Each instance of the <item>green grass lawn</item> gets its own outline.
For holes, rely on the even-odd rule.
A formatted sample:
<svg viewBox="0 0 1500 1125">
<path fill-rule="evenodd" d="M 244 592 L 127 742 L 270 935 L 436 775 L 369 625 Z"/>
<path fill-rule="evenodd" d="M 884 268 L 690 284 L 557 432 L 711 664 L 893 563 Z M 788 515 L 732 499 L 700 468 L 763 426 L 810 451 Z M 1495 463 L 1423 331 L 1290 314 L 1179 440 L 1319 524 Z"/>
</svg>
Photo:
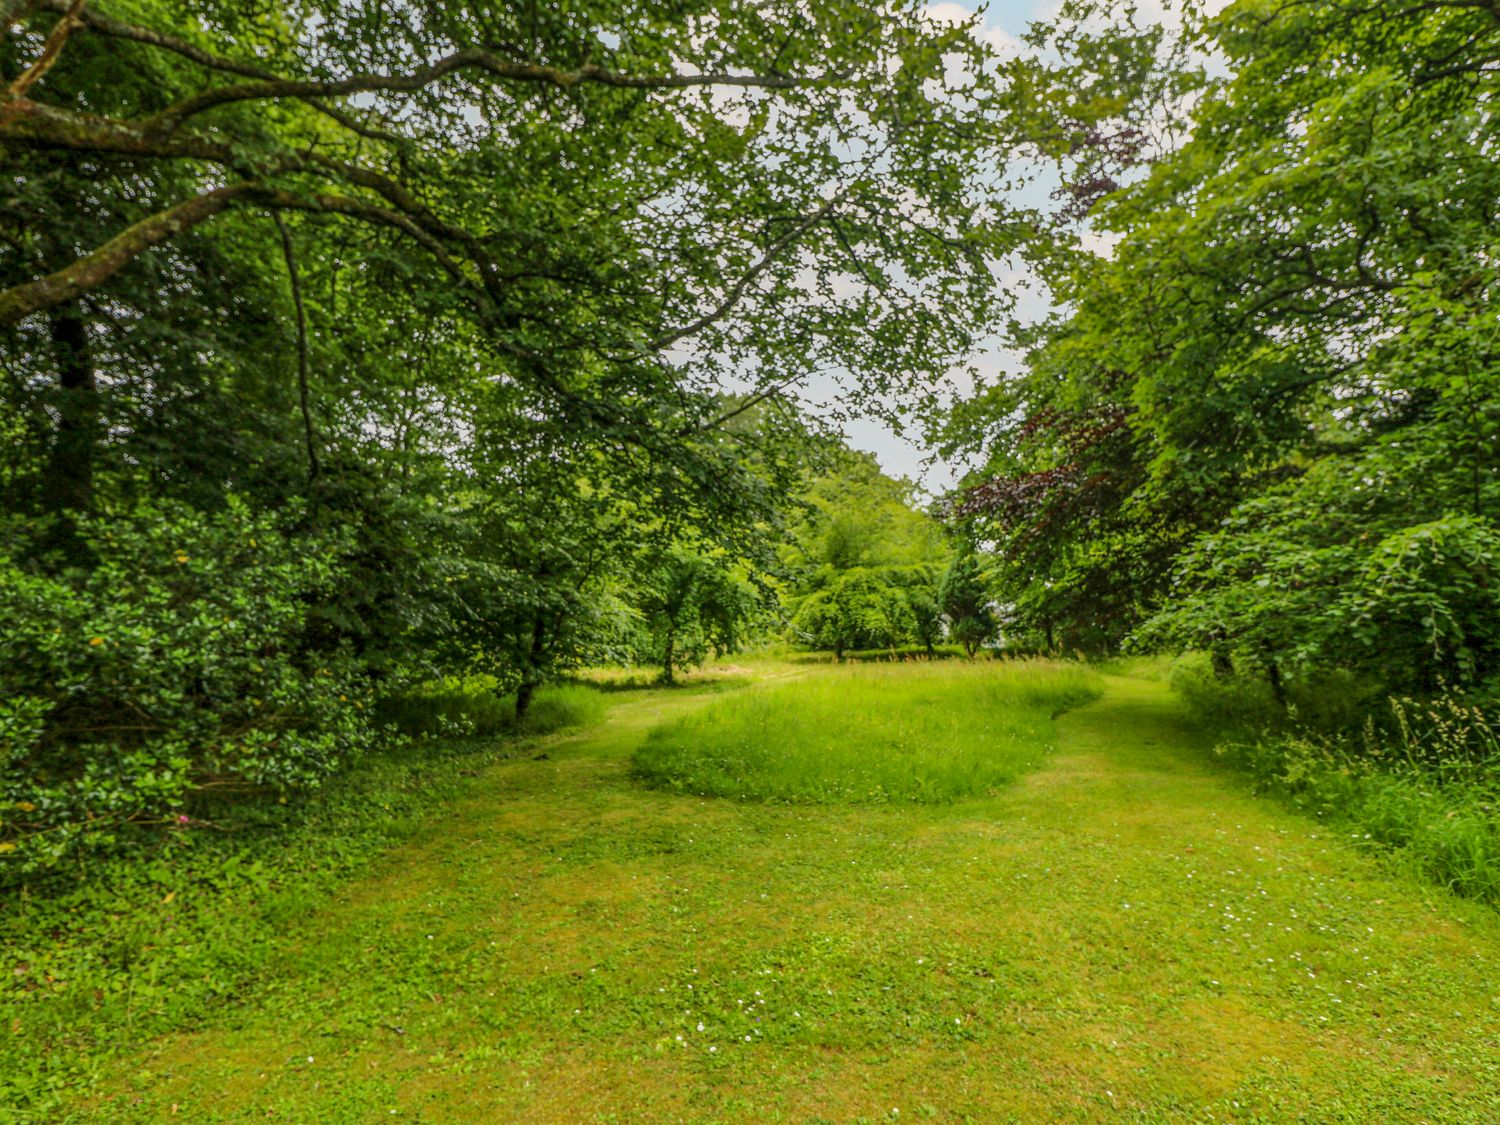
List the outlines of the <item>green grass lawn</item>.
<svg viewBox="0 0 1500 1125">
<path fill-rule="evenodd" d="M 1211 758 L 1161 682 L 1111 676 L 1101 697 L 1057 720 L 1054 750 L 996 792 L 941 803 L 811 804 L 725 800 L 649 788 L 630 776 L 630 760 L 655 727 L 711 713 L 713 695 L 691 691 L 622 693 L 603 727 L 546 741 L 544 751 L 491 765 L 453 791 L 403 845 L 289 923 L 255 974 L 183 1027 L 143 1037 L 120 1029 L 94 1039 L 71 1101 L 47 1120 L 167 1121 L 946 1121 L 1493 1122 L 1500 1119 L 1500 914 L 1405 879 L 1316 823 L 1263 799 Z M 768 670 L 838 699 L 841 669 Z M 789 701 L 794 684 L 733 690 Z"/>
</svg>

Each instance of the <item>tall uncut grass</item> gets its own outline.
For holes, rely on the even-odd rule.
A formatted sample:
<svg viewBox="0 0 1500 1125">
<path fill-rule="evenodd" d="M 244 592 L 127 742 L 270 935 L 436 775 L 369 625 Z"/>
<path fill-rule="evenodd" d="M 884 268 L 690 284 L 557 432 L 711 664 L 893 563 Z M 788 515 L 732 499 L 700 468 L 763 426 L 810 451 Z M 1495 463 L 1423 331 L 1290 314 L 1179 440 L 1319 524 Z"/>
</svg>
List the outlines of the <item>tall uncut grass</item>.
<svg viewBox="0 0 1500 1125">
<path fill-rule="evenodd" d="M 739 694 L 652 730 L 633 760 L 635 776 L 651 785 L 678 792 L 754 800 L 818 803 L 948 802 L 993 791 L 1039 765 L 1053 743 L 1055 713 L 1098 695 L 1098 676 L 1082 666 L 1031 660 L 927 663 L 834 667 L 797 681 Z"/>
<path fill-rule="evenodd" d="M 1219 680 L 1210 675 L 1204 659 L 1179 662 L 1171 682 L 1197 718 L 1220 736 L 1216 752 L 1253 776 L 1260 788 L 1277 794 L 1304 811 L 1345 829 L 1351 842 L 1389 851 L 1397 864 L 1460 895 L 1500 904 L 1500 731 L 1483 708 L 1449 692 L 1426 700 L 1382 698 L 1378 692 L 1349 678 L 1295 685 L 1288 712 L 1275 706 L 1263 681 L 1242 676 Z"/>
</svg>

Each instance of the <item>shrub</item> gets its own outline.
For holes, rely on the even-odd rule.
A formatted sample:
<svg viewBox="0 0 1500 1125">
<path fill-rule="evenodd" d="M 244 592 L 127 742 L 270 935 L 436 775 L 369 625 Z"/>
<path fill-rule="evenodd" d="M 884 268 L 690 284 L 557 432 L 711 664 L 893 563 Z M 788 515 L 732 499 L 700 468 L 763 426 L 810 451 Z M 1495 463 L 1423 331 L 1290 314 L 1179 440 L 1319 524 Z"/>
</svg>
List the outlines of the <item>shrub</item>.
<svg viewBox="0 0 1500 1125">
<path fill-rule="evenodd" d="M 1285 714 L 1274 698 L 1268 683 L 1262 678 L 1239 676 L 1221 678 L 1214 674 L 1208 653 L 1193 653 L 1175 660 L 1169 674 L 1170 687 L 1183 701 L 1195 720 L 1217 732 L 1247 735 L 1279 727 L 1285 721 Z"/>
<path fill-rule="evenodd" d="M 1237 675 L 1217 676 L 1207 653 L 1192 653 L 1173 661 L 1168 678 L 1172 689 L 1182 698 L 1195 718 L 1209 728 L 1225 734 L 1256 735 L 1267 730 L 1295 730 L 1358 735 L 1372 711 L 1382 709 L 1384 697 L 1379 684 L 1346 671 L 1335 670 L 1286 679 L 1281 687 L 1287 704 L 1283 706 L 1263 669 L 1242 669 Z"/>
<path fill-rule="evenodd" d="M 1259 783 L 1315 816 L 1349 826 L 1354 841 L 1393 850 L 1399 862 L 1423 877 L 1468 897 L 1500 902 L 1500 772 L 1492 769 L 1484 779 L 1472 778 L 1465 784 L 1445 783 L 1431 773 L 1404 763 L 1383 765 L 1331 742 L 1293 736 L 1221 745 L 1219 752 L 1249 771 Z"/>
<path fill-rule="evenodd" d="M 390 724 L 403 736 L 413 738 L 436 736 L 485 737 L 509 732 L 515 722 L 514 699 L 482 685 L 475 686 L 463 680 L 451 680 L 383 699 L 377 705 L 377 713 L 381 720 Z"/>
<path fill-rule="evenodd" d="M 941 580 L 939 600 L 950 621 L 950 635 L 970 656 L 999 636 L 999 622 L 992 605 L 992 579 L 985 573 L 979 556 L 971 550 L 965 550 L 955 556 Z"/>
<path fill-rule="evenodd" d="M 46 570 L 29 560 L 41 536 L 36 525 L 13 521 L 0 530 L 0 700 L 0 854 L 12 872 L 46 867 L 80 850 L 122 843 L 145 827 L 176 831 L 193 823 L 187 801 L 196 790 L 248 787 L 283 791 L 314 786 L 371 739 L 366 681 L 346 649 L 313 651 L 306 643 L 312 604 L 336 579 L 332 541 L 295 537 L 233 499 L 223 511 L 209 515 L 175 504 L 80 522 L 74 566 Z"/>
<path fill-rule="evenodd" d="M 833 651 L 840 661 L 846 651 L 899 645 L 914 638 L 916 621 L 902 588 L 889 582 L 886 576 L 873 569 L 857 568 L 841 573 L 828 587 L 815 591 L 804 600 L 794 616 L 793 625 L 813 647 Z"/>
</svg>

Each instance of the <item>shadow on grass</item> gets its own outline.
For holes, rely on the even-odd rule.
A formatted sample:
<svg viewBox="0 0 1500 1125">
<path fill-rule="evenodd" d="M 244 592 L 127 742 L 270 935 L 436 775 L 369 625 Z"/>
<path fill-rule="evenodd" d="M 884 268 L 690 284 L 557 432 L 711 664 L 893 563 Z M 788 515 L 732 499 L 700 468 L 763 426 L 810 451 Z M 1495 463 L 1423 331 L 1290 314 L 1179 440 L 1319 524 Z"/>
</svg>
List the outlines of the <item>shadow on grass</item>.
<svg viewBox="0 0 1500 1125">
<path fill-rule="evenodd" d="M 1001 655 L 985 649 L 973 657 L 968 657 L 962 648 L 957 646 L 938 646 L 931 652 L 919 646 L 906 646 L 891 649 L 859 650 L 845 652 L 842 663 L 851 664 L 882 663 L 924 663 L 938 661 L 971 659 L 977 661 L 984 661 L 997 658 Z M 790 654 L 784 658 L 788 663 L 800 665 L 830 665 L 838 663 L 833 653 L 819 651 Z"/>
<path fill-rule="evenodd" d="M 610 673 L 605 676 L 582 676 L 570 678 L 564 682 L 586 686 L 604 694 L 639 693 L 658 691 L 678 693 L 705 690 L 714 691 L 747 686 L 755 680 L 749 673 L 737 671 L 720 673 L 708 672 L 679 675 L 672 683 L 663 682 L 659 672 Z"/>
</svg>

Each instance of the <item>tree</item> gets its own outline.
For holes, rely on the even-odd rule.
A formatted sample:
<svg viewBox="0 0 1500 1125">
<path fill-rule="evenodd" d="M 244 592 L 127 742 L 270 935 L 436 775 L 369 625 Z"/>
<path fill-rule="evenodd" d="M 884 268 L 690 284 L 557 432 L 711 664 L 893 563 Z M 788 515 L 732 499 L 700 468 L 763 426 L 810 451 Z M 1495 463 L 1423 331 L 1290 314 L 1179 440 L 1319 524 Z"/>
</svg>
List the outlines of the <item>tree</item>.
<svg viewBox="0 0 1500 1125">
<path fill-rule="evenodd" d="M 782 556 L 785 564 L 806 576 L 822 568 L 838 571 L 860 567 L 902 567 L 926 564 L 946 550 L 943 529 L 935 519 L 916 509 L 913 485 L 884 475 L 872 454 L 852 451 L 842 446 L 832 452 L 822 470 L 805 483 L 802 490 L 806 516 L 793 531 Z"/>
<path fill-rule="evenodd" d="M 973 657 L 982 646 L 995 640 L 999 630 L 988 580 L 979 557 L 972 549 L 958 551 L 942 577 L 939 594 L 940 603 L 949 623 L 949 635 L 963 646 L 968 656 Z"/>
<path fill-rule="evenodd" d="M 911 576 L 911 583 L 905 587 L 904 593 L 911 616 L 914 640 L 924 647 L 929 657 L 934 656 L 936 644 L 945 638 L 945 623 L 940 593 L 933 581 L 930 568 L 923 567 Z"/>
<path fill-rule="evenodd" d="M 1356 0 L 1317 5 L 1268 0 L 1234 5 L 1200 28 L 1229 70 L 1194 108 L 1188 142 L 1092 208 L 1092 224 L 1119 237 L 1111 256 L 1061 254 L 1051 274 L 1068 313 L 1039 334 L 1028 375 L 991 417 L 993 479 L 970 491 L 965 510 L 1002 545 L 1016 598 L 1036 618 L 1113 622 L 1112 635 L 1159 647 L 1205 647 L 1260 668 L 1279 691 L 1284 676 L 1351 668 L 1399 690 L 1424 690 L 1445 679 L 1476 684 L 1497 673 L 1487 585 L 1500 489 L 1494 452 L 1500 384 L 1493 352 L 1493 218 L 1500 196 L 1490 101 L 1500 24 L 1486 8 L 1443 2 L 1393 11 Z"/>
<path fill-rule="evenodd" d="M 684 386 L 710 391 L 731 373 L 759 372 L 751 394 L 772 396 L 813 369 L 859 368 L 866 376 L 849 390 L 861 400 L 910 386 L 913 374 L 942 371 L 961 355 L 998 301 L 986 262 L 1015 242 L 1017 233 L 980 177 L 1021 139 L 988 117 L 997 99 L 989 51 L 965 24 L 938 23 L 903 5 L 746 6 L 711 0 L 665 14 L 602 1 L 560 12 L 529 3 L 501 10 L 459 3 L 423 2 L 405 16 L 326 3 L 279 11 L 277 20 L 245 21 L 237 3 L 200 0 L 187 9 L 114 15 L 72 0 L 30 0 L 5 7 L 22 29 L 3 45 L 0 142 L 31 164 L 16 186 L 19 217 L 51 200 L 65 221 L 53 253 L 41 241 L 46 226 L 10 229 L 11 262 L 0 288 L 0 324 L 34 335 L 43 316 L 97 312 L 122 291 L 142 310 L 160 311 L 183 267 L 172 251 L 188 235 L 258 231 L 262 266 L 280 256 L 284 239 L 257 215 L 302 215 L 321 241 L 374 244 L 426 298 L 476 326 L 493 363 L 581 423 L 650 427 L 650 415 L 630 401 Z M 574 383 L 556 371 L 559 357 L 593 379 Z M 840 291 L 839 301 L 797 298 Z"/>
<path fill-rule="evenodd" d="M 956 361 L 1006 299 L 991 286 L 991 261 L 1017 242 L 1022 222 L 1000 200 L 988 173 L 1017 144 L 985 45 L 966 28 L 896 5 L 695 2 L 670 9 L 613 3 L 483 5 L 441 0 L 404 5 L 264 4 L 251 13 L 239 0 L 2 0 L 0 7 L 0 360 L 0 518 L 16 570 L 53 588 L 20 631 L 45 638 L 65 594 L 107 601 L 93 572 L 113 559 L 94 534 L 126 519 L 185 526 L 243 504 L 253 520 L 285 507 L 285 549 L 328 564 L 284 596 L 299 612 L 266 625 L 266 643 L 301 668 L 337 667 L 359 686 L 322 718 L 367 738 L 373 731 L 354 702 L 408 680 L 485 668 L 525 707 L 539 683 L 584 659 L 624 653 L 633 560 L 687 528 L 698 542 L 760 566 L 781 525 L 790 456 L 766 419 L 786 420 L 797 382 L 816 370 L 849 370 L 847 402 L 909 401 Z M 44 731 L 42 756 L 70 762 L 83 752 L 72 727 Z M 153 628 L 174 636 L 192 624 L 191 603 L 165 599 Z M 99 757 L 129 757 L 124 735 Z"/>
<path fill-rule="evenodd" d="M 705 554 L 678 544 L 658 553 L 653 552 L 640 578 L 634 601 L 643 617 L 648 642 L 644 649 L 660 664 L 662 682 L 673 684 L 675 670 L 701 664 L 710 650 L 722 654 L 734 651 L 740 644 L 746 627 L 761 609 L 755 592 L 738 573 L 733 561 L 725 554 Z"/>
<path fill-rule="evenodd" d="M 519 388 L 495 385 L 477 403 L 467 479 L 452 495 L 462 538 L 451 555 L 453 609 L 439 620 L 446 634 L 445 657 L 459 667 L 493 676 L 499 693 L 515 692 L 516 721 L 523 721 L 538 688 L 558 674 L 587 663 L 619 659 L 627 647 L 629 612 L 625 597 L 631 562 L 650 535 L 650 521 L 642 518 L 642 508 L 662 499 L 661 486 L 672 483 L 672 472 L 640 455 L 615 457 L 588 434 L 535 417 Z"/>
<path fill-rule="evenodd" d="M 794 635 L 816 647 L 834 650 L 840 659 L 846 648 L 879 647 L 914 641 L 931 651 L 943 633 L 935 576 L 949 553 L 941 525 L 931 516 L 914 508 L 915 493 L 910 483 L 885 476 L 871 454 L 853 452 L 840 443 L 803 487 L 804 516 L 781 552 L 781 566 L 789 582 Z"/>
<path fill-rule="evenodd" d="M 801 603 L 792 620 L 793 627 L 815 647 L 832 651 L 840 663 L 848 650 L 896 646 L 912 638 L 915 624 L 910 607 L 900 587 L 888 583 L 881 574 L 862 568 L 856 568 L 842 573 L 828 585 L 809 594 Z"/>
<path fill-rule="evenodd" d="M 1062 646 L 1096 652 L 1118 647 L 1163 591 L 1183 533 L 1175 521 L 1142 519 L 1137 494 L 1146 476 L 1127 407 L 1110 402 L 1102 392 L 1091 406 L 1049 404 L 1060 368 L 1070 383 L 1070 394 L 1097 387 L 1091 368 L 1074 366 L 1073 340 L 1065 334 L 1032 354 L 1033 371 L 1004 406 L 985 402 L 984 411 L 1004 436 L 990 449 L 987 465 L 954 500 L 949 512 L 965 538 L 990 544 L 997 559 L 995 582 L 1008 604 L 1007 619 L 1014 632 L 1035 634 L 1049 651 Z"/>
</svg>

